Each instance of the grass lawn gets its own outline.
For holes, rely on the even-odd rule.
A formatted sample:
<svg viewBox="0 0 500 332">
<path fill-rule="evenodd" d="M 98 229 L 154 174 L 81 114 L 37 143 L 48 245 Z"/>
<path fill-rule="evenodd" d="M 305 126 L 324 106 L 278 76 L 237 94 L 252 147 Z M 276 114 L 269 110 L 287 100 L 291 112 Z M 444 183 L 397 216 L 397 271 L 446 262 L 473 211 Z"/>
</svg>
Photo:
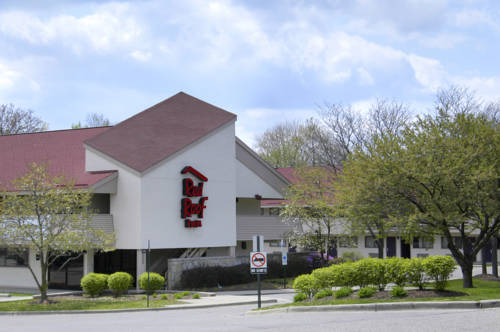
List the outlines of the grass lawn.
<svg viewBox="0 0 500 332">
<path fill-rule="evenodd" d="M 372 303 L 391 302 L 410 302 L 433 301 L 473 301 L 493 299 L 500 299 L 500 282 L 496 281 L 486 281 L 474 279 L 473 284 L 475 288 L 462 288 L 462 280 L 455 280 L 449 281 L 447 290 L 461 292 L 469 294 L 465 296 L 443 297 L 421 298 L 402 298 L 386 299 L 380 300 L 367 298 L 365 299 L 345 299 L 313 300 L 310 302 L 299 302 L 295 303 L 270 306 L 263 308 L 263 310 L 267 309 L 287 307 L 290 306 L 304 306 L 327 305 L 354 304 Z M 428 284 L 428 288 L 432 287 Z"/>
<path fill-rule="evenodd" d="M 71 310 L 97 310 L 120 309 L 147 308 L 147 303 L 146 299 L 134 300 L 127 299 L 127 297 L 116 298 L 108 297 L 99 297 L 101 298 L 90 299 L 58 298 L 57 303 L 43 304 L 39 304 L 31 300 L 4 302 L 0 302 L 0 311 L 48 311 Z M 153 308 L 163 307 L 167 305 L 183 303 L 171 298 L 166 300 L 150 298 L 150 307 Z"/>
</svg>

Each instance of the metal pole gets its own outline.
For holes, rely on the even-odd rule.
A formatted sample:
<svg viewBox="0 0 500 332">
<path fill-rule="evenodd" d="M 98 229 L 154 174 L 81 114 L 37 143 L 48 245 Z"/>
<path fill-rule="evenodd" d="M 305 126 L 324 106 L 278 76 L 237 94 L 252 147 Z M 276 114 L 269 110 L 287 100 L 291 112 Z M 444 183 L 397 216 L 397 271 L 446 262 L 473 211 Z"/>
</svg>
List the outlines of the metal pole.
<svg viewBox="0 0 500 332">
<path fill-rule="evenodd" d="M 284 289 L 286 289 L 287 285 L 287 265 L 282 266 L 284 267 Z"/>
<path fill-rule="evenodd" d="M 149 302 L 150 284 L 150 245 L 150 240 L 148 240 L 148 247 L 146 263 L 147 271 L 147 291 L 146 289 L 147 297 L 147 306 L 149 309 Z"/>
<path fill-rule="evenodd" d="M 258 290 L 258 309 L 262 308 L 261 307 L 261 275 L 259 274 L 257 274 Z M 260 236 L 257 236 L 257 250 L 259 253 L 261 249 L 260 246 Z"/>
</svg>

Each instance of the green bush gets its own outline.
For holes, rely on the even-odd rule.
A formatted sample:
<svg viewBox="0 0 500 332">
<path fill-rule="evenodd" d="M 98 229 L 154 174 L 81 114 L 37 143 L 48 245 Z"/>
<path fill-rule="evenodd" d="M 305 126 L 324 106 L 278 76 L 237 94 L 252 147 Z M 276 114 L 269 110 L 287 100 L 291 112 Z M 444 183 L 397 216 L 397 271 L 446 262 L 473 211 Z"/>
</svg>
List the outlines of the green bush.
<svg viewBox="0 0 500 332">
<path fill-rule="evenodd" d="M 315 294 L 314 297 L 316 299 L 321 299 L 325 297 L 332 296 L 333 296 L 333 291 L 330 289 L 323 289 Z"/>
<path fill-rule="evenodd" d="M 82 288 L 85 293 L 92 297 L 100 295 L 107 287 L 107 283 L 108 275 L 104 274 L 94 273 L 89 273 L 82 278 L 80 284 Z"/>
<path fill-rule="evenodd" d="M 167 300 L 168 299 L 168 295 L 166 294 L 162 294 L 160 297 L 161 300 Z"/>
<path fill-rule="evenodd" d="M 182 299 L 182 298 L 191 294 L 189 291 L 183 291 L 185 292 L 180 292 L 175 294 L 174 297 L 176 299 Z"/>
<path fill-rule="evenodd" d="M 149 275 L 149 289 L 147 289 L 148 287 L 148 274 L 149 273 L 145 272 L 140 275 L 139 280 L 139 285 L 141 289 L 145 290 L 148 294 L 152 294 L 154 292 L 163 288 L 165 283 L 165 278 L 159 274 L 158 273 L 150 272 Z"/>
<path fill-rule="evenodd" d="M 337 272 L 337 280 L 338 286 L 346 286 L 350 287 L 355 286 L 360 284 L 357 266 L 355 263 L 346 263 L 339 265 L 339 268 Z"/>
<path fill-rule="evenodd" d="M 384 290 L 386 286 L 389 282 L 391 282 L 389 279 L 389 275 L 387 271 L 387 261 L 383 259 L 376 258 L 372 260 L 374 265 L 375 265 L 374 270 L 373 280 L 373 284 L 377 286 L 380 291 Z"/>
<path fill-rule="evenodd" d="M 359 290 L 358 293 L 359 298 L 367 298 L 372 297 L 376 292 L 378 290 L 374 287 L 364 287 Z"/>
<path fill-rule="evenodd" d="M 392 297 L 406 297 L 408 294 L 407 289 L 406 291 L 403 287 L 397 286 L 393 288 L 390 293 Z"/>
<path fill-rule="evenodd" d="M 118 297 L 125 293 L 132 285 L 133 283 L 133 278 L 129 273 L 125 272 L 115 272 L 108 277 L 108 285 L 109 289 L 113 292 L 116 297 Z"/>
<path fill-rule="evenodd" d="M 361 288 L 365 287 L 369 285 L 378 285 L 379 269 L 383 266 L 379 262 L 379 260 L 375 258 L 366 258 L 353 263 L 353 267 L 357 270 L 357 285 Z"/>
<path fill-rule="evenodd" d="M 334 274 L 336 270 L 336 267 L 325 267 L 323 268 L 319 268 L 314 270 L 311 274 L 316 280 L 318 284 L 319 289 L 329 289 L 335 286 L 335 278 Z"/>
<path fill-rule="evenodd" d="M 443 290 L 447 287 L 447 282 L 449 278 L 455 269 L 455 262 L 453 258 L 449 256 L 429 256 L 424 259 L 423 263 L 426 274 L 435 282 L 434 286 L 436 290 Z"/>
<path fill-rule="evenodd" d="M 349 296 L 353 293 L 353 290 L 349 287 L 343 287 L 341 288 L 335 292 L 335 298 L 341 298 Z"/>
<path fill-rule="evenodd" d="M 408 261 L 406 267 L 408 279 L 408 282 L 414 286 L 418 287 L 421 291 L 423 289 L 426 279 L 424 264 L 424 258 L 413 258 Z"/>
<path fill-rule="evenodd" d="M 297 277 L 295 279 L 293 283 L 293 288 L 300 292 L 306 294 L 310 299 L 320 288 L 319 283 L 312 275 L 308 274 L 304 274 Z"/>
<path fill-rule="evenodd" d="M 347 261 L 353 262 L 358 261 L 364 258 L 364 256 L 358 251 L 347 251 L 342 254 L 342 258 L 346 260 Z"/>
<path fill-rule="evenodd" d="M 308 299 L 308 296 L 306 294 L 302 293 L 297 293 L 294 297 L 293 301 L 295 302 L 299 302 L 304 301 Z"/>
<path fill-rule="evenodd" d="M 388 281 L 394 283 L 398 286 L 404 286 L 408 282 L 408 278 L 406 265 L 408 260 L 403 258 L 392 257 L 386 259 L 386 264 L 385 264 L 387 276 Z"/>
<path fill-rule="evenodd" d="M 200 299 L 200 294 L 196 293 L 192 295 L 192 299 Z"/>
</svg>

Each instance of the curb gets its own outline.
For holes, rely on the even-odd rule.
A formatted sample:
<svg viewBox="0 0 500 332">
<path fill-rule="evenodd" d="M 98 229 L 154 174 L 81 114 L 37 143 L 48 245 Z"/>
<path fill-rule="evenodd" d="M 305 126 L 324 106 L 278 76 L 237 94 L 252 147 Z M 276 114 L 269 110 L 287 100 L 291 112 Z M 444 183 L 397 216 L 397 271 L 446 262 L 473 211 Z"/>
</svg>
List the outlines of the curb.
<svg viewBox="0 0 500 332">
<path fill-rule="evenodd" d="M 47 315 L 70 314 L 91 314 L 114 313 L 146 312 L 149 311 L 157 311 L 178 310 L 209 308 L 218 307 L 238 305 L 242 305 L 257 304 L 256 299 L 251 301 L 244 301 L 228 303 L 223 303 L 203 305 L 204 304 L 194 305 L 175 305 L 158 308 L 147 308 L 125 309 L 118 309 L 96 310 L 75 310 L 53 311 L 10 311 L 0 312 L 0 316 L 10 315 L 14 316 L 27 315 Z M 261 303 L 277 303 L 277 299 L 269 299 L 267 300 L 262 300 Z"/>
<path fill-rule="evenodd" d="M 459 301 L 437 302 L 407 302 L 362 304 L 342 305 L 305 306 L 290 307 L 265 310 L 253 311 L 247 312 L 247 314 L 252 315 L 279 313 L 308 312 L 348 311 L 377 311 L 414 310 L 437 309 L 475 309 L 500 308 L 500 300 L 482 300 L 480 301 Z"/>
</svg>

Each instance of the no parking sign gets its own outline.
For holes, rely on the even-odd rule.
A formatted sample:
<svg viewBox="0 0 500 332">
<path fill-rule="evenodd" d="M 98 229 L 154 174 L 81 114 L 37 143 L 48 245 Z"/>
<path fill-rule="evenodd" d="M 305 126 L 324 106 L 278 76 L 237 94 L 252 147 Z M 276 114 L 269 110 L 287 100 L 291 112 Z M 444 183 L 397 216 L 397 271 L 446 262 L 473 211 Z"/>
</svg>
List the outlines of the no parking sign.
<svg viewBox="0 0 500 332">
<path fill-rule="evenodd" d="M 267 253 L 265 252 L 251 252 L 250 255 L 250 263 L 251 273 L 254 274 L 267 274 Z"/>
</svg>

